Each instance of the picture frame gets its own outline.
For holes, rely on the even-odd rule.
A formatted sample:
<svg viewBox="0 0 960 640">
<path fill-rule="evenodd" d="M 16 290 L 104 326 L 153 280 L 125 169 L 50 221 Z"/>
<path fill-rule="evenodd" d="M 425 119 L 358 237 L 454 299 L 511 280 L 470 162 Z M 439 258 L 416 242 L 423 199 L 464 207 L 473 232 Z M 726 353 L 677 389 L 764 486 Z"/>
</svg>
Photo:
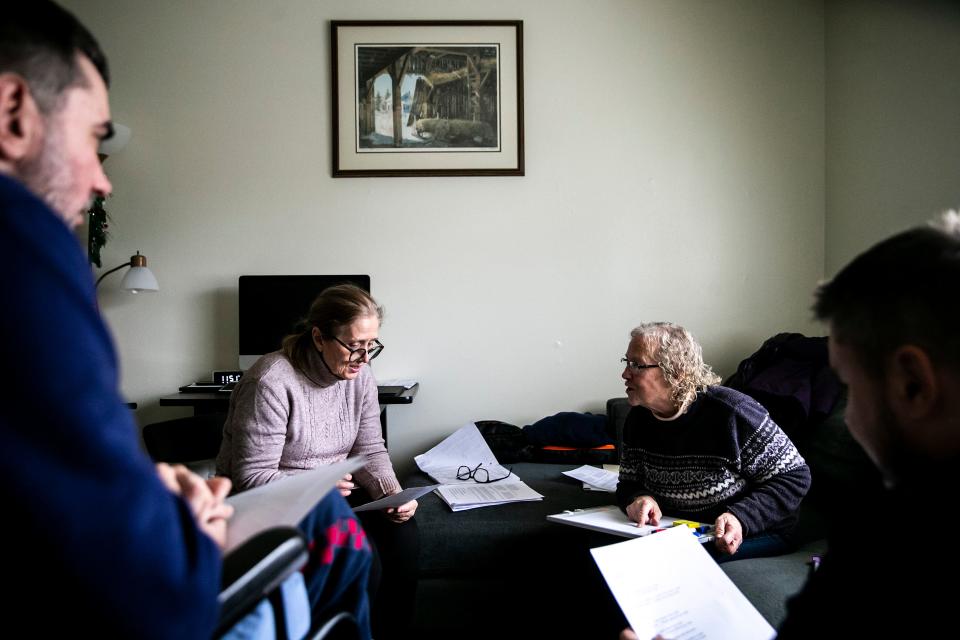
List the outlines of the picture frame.
<svg viewBox="0 0 960 640">
<path fill-rule="evenodd" d="M 493 176 L 524 176 L 523 79 L 523 53 L 522 20 L 473 21 L 349 21 L 331 21 L 332 75 L 333 177 Z"/>
</svg>

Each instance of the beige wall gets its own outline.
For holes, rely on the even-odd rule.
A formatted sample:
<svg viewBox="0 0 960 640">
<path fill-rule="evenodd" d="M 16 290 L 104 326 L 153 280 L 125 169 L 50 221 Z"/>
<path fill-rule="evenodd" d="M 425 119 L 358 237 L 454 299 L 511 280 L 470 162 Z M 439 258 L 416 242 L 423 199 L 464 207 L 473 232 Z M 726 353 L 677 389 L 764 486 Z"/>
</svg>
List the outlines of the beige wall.
<svg viewBox="0 0 960 640">
<path fill-rule="evenodd" d="M 826 229 L 826 275 L 832 275 L 851 258 L 885 236 L 928 220 L 936 212 L 960 206 L 960 4 L 954 0 L 935 2 L 859 0 L 841 0 L 826 4 L 827 188 Z"/>
<path fill-rule="evenodd" d="M 388 348 L 374 366 L 379 377 L 416 377 L 423 385 L 415 405 L 390 409 L 391 449 L 399 466 L 467 421 L 496 418 L 521 425 L 561 410 L 601 410 L 606 398 L 622 394 L 619 363 L 631 327 L 644 320 L 670 319 L 684 324 L 702 339 L 708 360 L 726 375 L 765 338 L 779 331 L 818 332 L 808 319 L 810 292 L 824 265 L 824 16 L 821 2 L 724 1 L 442 2 L 69 0 L 65 2 L 98 35 L 113 64 L 113 115 L 134 130 L 130 144 L 106 163 L 116 191 L 107 206 L 114 220 L 104 262 L 112 267 L 138 249 L 147 255 L 163 289 L 157 295 L 124 296 L 116 280 L 104 285 L 100 300 L 120 346 L 125 394 L 141 404 L 140 423 L 179 415 L 156 405 L 157 397 L 236 362 L 236 281 L 239 274 L 366 272 L 389 315 L 380 335 Z M 527 177 L 519 178 L 331 179 L 329 19 L 424 18 L 524 19 Z"/>
</svg>

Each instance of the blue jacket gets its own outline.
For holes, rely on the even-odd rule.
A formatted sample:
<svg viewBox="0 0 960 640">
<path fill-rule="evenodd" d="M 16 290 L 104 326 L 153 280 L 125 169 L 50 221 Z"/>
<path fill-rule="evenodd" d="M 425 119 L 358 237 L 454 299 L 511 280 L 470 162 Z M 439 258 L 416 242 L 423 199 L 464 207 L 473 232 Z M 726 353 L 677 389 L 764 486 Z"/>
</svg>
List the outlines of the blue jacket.
<svg viewBox="0 0 960 640">
<path fill-rule="evenodd" d="M 0 274 L 0 357 L 6 372 L 0 405 L 0 507 L 3 513 L 2 544 L 7 597 L 0 601 L 7 627 L 29 629 L 28 634 L 51 636 L 87 628 L 98 637 L 176 638 L 210 637 L 217 617 L 216 597 L 220 581 L 220 553 L 213 542 L 198 530 L 187 505 L 165 489 L 138 444 L 134 420 L 119 395 L 116 354 L 96 302 L 91 272 L 76 238 L 50 209 L 16 182 L 0 174 L 0 251 L 4 264 Z"/>
</svg>

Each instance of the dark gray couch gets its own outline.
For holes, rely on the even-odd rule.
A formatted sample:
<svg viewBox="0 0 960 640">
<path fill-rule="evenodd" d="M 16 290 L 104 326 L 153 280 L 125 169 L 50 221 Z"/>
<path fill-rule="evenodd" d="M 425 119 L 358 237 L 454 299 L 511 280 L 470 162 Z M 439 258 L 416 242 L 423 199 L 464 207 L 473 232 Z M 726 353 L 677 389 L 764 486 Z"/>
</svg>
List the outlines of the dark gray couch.
<svg viewBox="0 0 960 640">
<path fill-rule="evenodd" d="M 487 633 L 503 634 L 509 628 L 508 637 L 544 637 L 557 632 L 557 625 L 567 624 L 556 618 L 555 604 L 567 617 L 580 619 L 582 612 L 575 614 L 558 605 L 574 598 L 578 585 L 571 583 L 590 568 L 587 548 L 620 541 L 624 539 L 548 522 L 545 516 L 571 509 L 611 504 L 612 494 L 582 490 L 581 484 L 560 473 L 580 466 L 523 462 L 512 465 L 512 470 L 526 483 L 545 497 L 542 501 L 508 504 L 454 513 L 433 493 L 421 499 L 417 515 L 422 541 L 416 636 L 472 637 Z M 429 478 L 417 473 L 404 485 L 429 484 Z M 594 579 L 590 587 L 594 591 L 604 587 Z M 550 610 L 543 609 L 543 602 L 549 603 Z"/>
<path fill-rule="evenodd" d="M 612 494 L 584 491 L 580 483 L 562 475 L 562 471 L 575 468 L 576 464 L 517 463 L 512 469 L 523 481 L 545 496 L 543 501 L 503 505 L 454 513 L 433 494 L 423 497 L 417 516 L 422 536 L 421 578 L 418 596 L 417 631 L 421 637 L 477 635 L 509 631 L 509 637 L 557 635 L 561 637 L 615 637 L 622 620 L 586 550 L 625 539 L 548 522 L 545 516 L 566 510 L 614 503 Z M 801 507 L 800 524 L 797 531 L 798 551 L 784 556 L 727 562 L 721 568 L 775 628 L 784 619 L 786 600 L 800 589 L 809 575 L 811 555 L 824 553 L 830 524 L 842 517 L 843 504 L 880 483 L 861 449 L 851 439 L 842 421 L 842 399 L 830 417 L 808 432 L 792 437 L 812 468 L 813 487 Z M 628 409 L 624 398 L 608 401 L 608 418 L 619 436 Z M 431 483 L 428 477 L 418 473 L 406 482 L 406 486 Z"/>
</svg>

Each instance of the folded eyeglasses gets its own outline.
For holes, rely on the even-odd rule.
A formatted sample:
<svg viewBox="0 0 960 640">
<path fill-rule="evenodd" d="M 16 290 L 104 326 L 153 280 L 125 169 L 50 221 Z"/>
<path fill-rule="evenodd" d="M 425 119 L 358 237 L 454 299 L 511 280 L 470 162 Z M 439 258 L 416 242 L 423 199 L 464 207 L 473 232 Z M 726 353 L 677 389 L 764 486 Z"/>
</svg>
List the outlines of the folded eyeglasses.
<svg viewBox="0 0 960 640">
<path fill-rule="evenodd" d="M 472 479 L 478 483 L 491 483 L 500 481 L 512 476 L 512 468 L 507 469 L 507 475 L 497 478 L 491 479 L 489 470 L 483 467 L 482 462 L 473 468 L 465 465 L 459 466 L 456 478 L 459 480 L 465 480 Z"/>
</svg>

